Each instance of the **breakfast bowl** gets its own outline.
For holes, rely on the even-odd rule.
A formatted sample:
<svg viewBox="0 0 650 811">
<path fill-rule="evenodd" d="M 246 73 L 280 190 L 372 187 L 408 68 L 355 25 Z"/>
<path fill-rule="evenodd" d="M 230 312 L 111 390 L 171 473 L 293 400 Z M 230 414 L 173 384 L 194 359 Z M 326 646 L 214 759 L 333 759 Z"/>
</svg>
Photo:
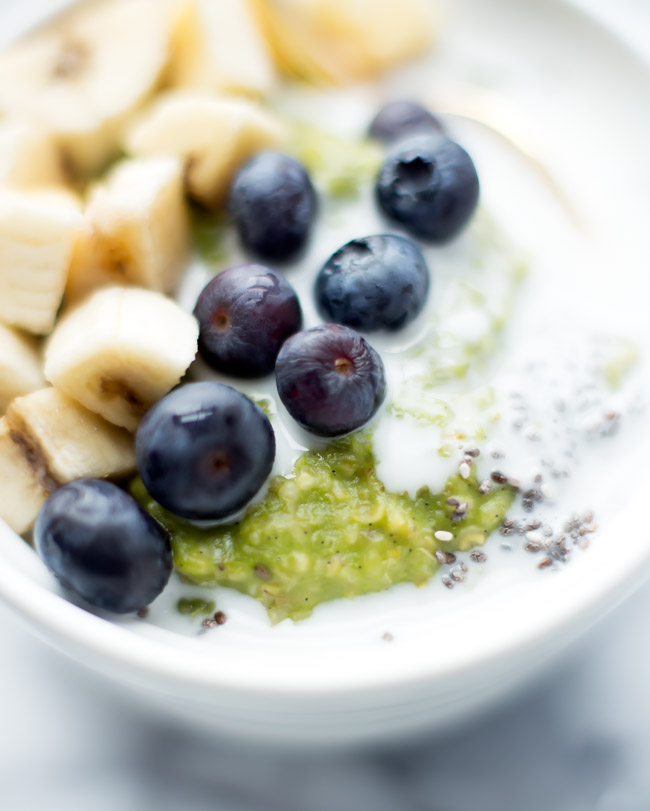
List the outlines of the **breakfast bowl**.
<svg viewBox="0 0 650 811">
<path fill-rule="evenodd" d="M 392 99 L 414 98 L 435 112 L 446 131 L 472 155 L 480 180 L 480 203 L 466 230 L 448 243 L 421 246 L 432 273 L 428 302 L 403 331 L 364 332 L 386 363 L 387 399 L 371 425 L 374 463 L 358 468 L 378 481 L 366 543 L 381 558 L 371 570 L 369 553 L 359 560 L 365 574 L 347 573 L 345 599 L 335 589 L 309 607 L 277 598 L 269 573 L 286 553 L 251 561 L 250 579 L 219 580 L 220 556 L 209 557 L 191 533 L 174 546 L 178 572 L 146 610 L 113 616 L 69 597 L 24 537 L 1 525 L 0 596 L 32 632 L 113 684 L 123 686 L 145 704 L 216 732 L 251 739 L 301 745 L 376 741 L 425 729 L 439 729 L 505 698 L 540 672 L 648 576 L 650 537 L 639 508 L 645 502 L 648 401 L 645 366 L 650 330 L 645 314 L 644 235 L 650 175 L 646 141 L 650 116 L 650 69 L 627 45 L 570 5 L 556 0 L 441 1 L 432 20 L 436 44 L 404 65 L 335 87 L 287 82 L 273 99 L 273 111 L 295 129 L 296 152 L 311 169 L 320 199 L 314 235 L 286 274 L 297 291 L 309 328 L 323 322 L 312 296 L 316 272 L 340 246 L 389 229 L 374 200 L 374 175 L 386 155 L 376 143 L 360 144 L 378 108 Z M 443 492 L 447 511 L 440 525 L 423 527 L 439 542 L 430 547 L 433 577 L 390 577 L 384 590 L 376 585 L 392 546 L 374 533 L 390 525 L 399 534 L 403 505 Z M 278 444 L 275 473 L 284 477 L 276 488 L 325 474 L 309 459 L 343 461 L 342 451 L 293 427 L 271 384 L 254 380 L 235 384 L 269 409 Z M 212 271 L 245 261 L 247 254 L 224 226 L 217 254 L 191 259 L 175 293 L 181 308 L 190 312 Z M 3 35 L 10 41 L 70 3 L 8 4 Z M 355 159 L 364 168 L 343 179 L 355 192 L 331 204 L 323 188 L 339 190 L 341 178 L 308 161 L 313 152 Z M 286 572 L 304 584 L 310 560 L 303 545 L 285 550 L 294 567 Z M 462 534 L 466 512 L 485 505 L 496 508 L 476 534 Z M 130 490 L 167 529 L 176 527 L 134 483 Z M 197 362 L 191 373 L 198 379 L 233 381 Z M 254 505 L 259 527 L 274 526 L 262 500 Z M 297 594 L 307 603 L 322 585 L 315 580 Z M 416 543 L 399 546 L 399 566 L 409 554 L 421 551 Z M 421 533 L 427 512 L 405 532 Z M 453 494 L 476 488 L 467 501 Z M 346 444 L 347 457 L 365 452 Z"/>
</svg>

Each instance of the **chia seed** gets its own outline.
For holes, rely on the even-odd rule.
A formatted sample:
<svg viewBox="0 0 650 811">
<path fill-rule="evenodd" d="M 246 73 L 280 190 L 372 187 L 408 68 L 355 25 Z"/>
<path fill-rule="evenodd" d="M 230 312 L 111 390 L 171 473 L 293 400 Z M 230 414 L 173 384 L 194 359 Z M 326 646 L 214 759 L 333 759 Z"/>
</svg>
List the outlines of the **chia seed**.
<svg viewBox="0 0 650 811">
<path fill-rule="evenodd" d="M 470 559 L 475 562 L 480 563 L 484 563 L 487 559 L 485 553 L 480 550 L 472 550 L 470 553 Z"/>
<path fill-rule="evenodd" d="M 450 570 L 449 574 L 452 580 L 456 582 L 462 582 L 466 579 L 463 571 L 459 565 Z"/>
<path fill-rule="evenodd" d="M 543 501 L 543 497 L 540 491 L 536 489 L 530 489 L 523 494 L 523 498 L 539 502 Z"/>
</svg>

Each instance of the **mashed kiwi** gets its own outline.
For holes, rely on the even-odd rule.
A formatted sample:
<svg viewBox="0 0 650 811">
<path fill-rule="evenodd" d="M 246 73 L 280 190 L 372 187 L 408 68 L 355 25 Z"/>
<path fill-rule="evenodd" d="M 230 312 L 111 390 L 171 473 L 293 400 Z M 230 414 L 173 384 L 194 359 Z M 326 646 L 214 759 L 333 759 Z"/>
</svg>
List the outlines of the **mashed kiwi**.
<svg viewBox="0 0 650 811">
<path fill-rule="evenodd" d="M 202 586 L 222 585 L 235 588 L 258 599 L 265 606 L 273 624 L 289 617 L 295 621 L 309 616 L 316 605 L 324 601 L 380 591 L 400 582 L 426 583 L 437 570 L 436 549 L 465 550 L 484 543 L 489 533 L 500 524 L 513 500 L 513 490 L 506 485 L 495 487 L 486 495 L 479 494 L 476 477 L 451 476 L 442 493 L 432 494 L 424 487 L 413 499 L 404 494 L 386 492 L 376 473 L 370 438 L 365 434 L 357 434 L 334 441 L 323 449 L 309 451 L 297 460 L 292 477 L 274 477 L 264 499 L 250 507 L 241 522 L 200 529 L 167 512 L 150 497 L 139 478 L 132 483 L 131 494 L 171 532 L 175 567 L 186 580 Z M 451 520 L 455 508 L 445 503 L 452 496 L 468 504 L 465 518 L 458 523 Z M 453 540 L 442 543 L 433 536 L 439 530 L 453 533 Z"/>
</svg>

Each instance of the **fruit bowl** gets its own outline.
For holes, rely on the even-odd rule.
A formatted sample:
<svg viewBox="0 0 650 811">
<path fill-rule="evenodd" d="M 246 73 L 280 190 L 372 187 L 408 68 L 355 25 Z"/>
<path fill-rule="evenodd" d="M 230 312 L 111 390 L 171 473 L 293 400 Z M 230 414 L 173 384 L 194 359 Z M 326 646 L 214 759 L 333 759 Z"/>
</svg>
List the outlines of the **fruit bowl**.
<svg viewBox="0 0 650 811">
<path fill-rule="evenodd" d="M 55 581 L 23 539 L 2 526 L 0 595 L 34 633 L 112 682 L 127 686 L 158 710 L 173 713 L 217 732 L 294 744 L 369 741 L 426 728 L 437 728 L 488 706 L 524 684 L 641 582 L 650 563 L 650 539 L 638 510 L 648 481 L 643 461 L 648 440 L 646 404 L 643 398 L 643 355 L 650 346 L 643 306 L 644 221 L 639 212 L 647 211 L 650 165 L 645 143 L 650 107 L 650 72 L 617 39 L 563 2 L 499 0 L 486 7 L 477 0 L 441 1 L 440 44 L 431 56 L 367 85 L 317 100 L 343 131 L 357 109 L 366 110 L 388 98 L 414 94 L 432 99 L 455 134 L 477 156 L 484 200 L 521 237 L 535 267 L 517 309 L 510 348 L 523 365 L 533 365 L 540 409 L 579 396 L 580 336 L 595 324 L 609 334 L 630 336 L 642 357 L 633 378 L 642 393 L 630 404 L 617 436 L 591 447 L 574 474 L 579 481 L 565 510 L 583 517 L 567 534 L 592 525 L 583 512 L 594 509 L 600 527 L 588 549 L 573 554 L 568 565 L 552 565 L 514 550 L 508 532 L 487 541 L 487 564 L 450 590 L 439 578 L 419 589 L 407 583 L 373 595 L 322 604 L 308 620 L 270 625 L 261 605 L 236 592 L 218 592 L 217 601 L 229 621 L 203 634 L 187 634 L 187 618 L 175 616 L 165 598 L 152 606 L 153 623 L 132 616 L 117 620 L 95 615 L 63 598 Z M 5 36 L 16 35 L 66 2 L 8 6 Z M 567 361 L 568 376 L 557 378 L 543 370 L 544 359 Z M 418 467 L 411 454 L 400 456 L 392 447 L 394 467 Z M 314 99 L 298 94 L 291 102 L 307 112 Z M 526 530 L 529 544 L 539 543 L 534 528 Z M 349 238 L 359 237 L 359 225 L 351 223 Z"/>
</svg>

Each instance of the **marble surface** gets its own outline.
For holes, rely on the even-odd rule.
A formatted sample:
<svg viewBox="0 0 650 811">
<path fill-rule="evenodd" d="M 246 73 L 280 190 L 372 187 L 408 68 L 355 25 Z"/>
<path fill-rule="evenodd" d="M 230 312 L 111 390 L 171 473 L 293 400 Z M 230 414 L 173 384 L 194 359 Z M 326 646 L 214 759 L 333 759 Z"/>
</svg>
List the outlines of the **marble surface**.
<svg viewBox="0 0 650 811">
<path fill-rule="evenodd" d="M 334 809 L 434 811 L 648 811 L 650 805 L 650 653 L 644 622 L 650 622 L 650 583 L 591 632 L 546 679 L 485 717 L 433 739 L 402 742 L 367 751 L 294 754 L 246 748 L 227 740 L 209 740 L 170 722 L 145 716 L 113 694 L 97 680 L 32 637 L 4 607 L 0 606 L 2 654 L 0 661 L 0 810 L 5 811 L 178 811 L 330 811 Z M 572 0 L 594 10 L 650 59 L 650 0 Z"/>
<path fill-rule="evenodd" d="M 2 713 L 0 740 L 0 807 L 5 811 L 116 811 L 329 811 L 336 809 L 387 811 L 645 811 L 650 807 L 650 651 L 644 631 L 645 620 L 650 621 L 650 583 L 590 633 L 546 679 L 484 718 L 438 737 L 385 744 L 371 751 L 296 753 L 252 749 L 225 739 L 209 739 L 165 720 L 144 716 L 110 692 L 96 679 L 31 637 L 4 608 L 0 607 L 0 624 L 3 646 L 0 686 Z"/>
</svg>

